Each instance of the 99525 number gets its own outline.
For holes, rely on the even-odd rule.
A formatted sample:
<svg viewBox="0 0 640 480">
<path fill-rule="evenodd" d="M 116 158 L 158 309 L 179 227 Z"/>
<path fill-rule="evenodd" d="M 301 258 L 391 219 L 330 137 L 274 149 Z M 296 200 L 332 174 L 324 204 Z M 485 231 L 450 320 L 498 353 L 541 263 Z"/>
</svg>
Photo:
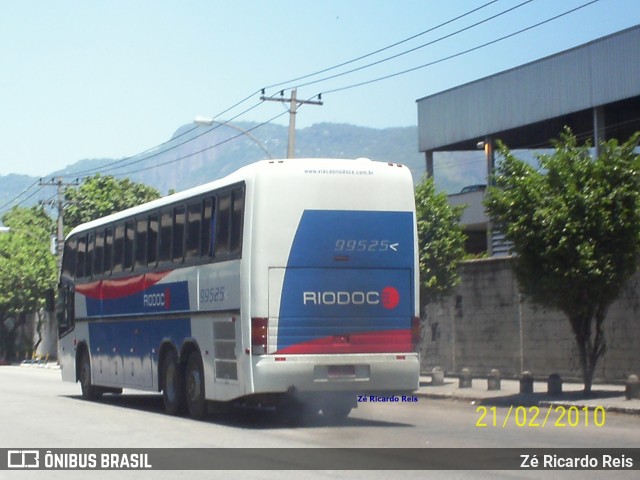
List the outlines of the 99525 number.
<svg viewBox="0 0 640 480">
<path fill-rule="evenodd" d="M 221 287 L 213 287 L 200 289 L 199 296 L 200 302 L 201 304 L 212 303 L 216 303 L 224 301 L 225 297 L 225 287 L 223 286 Z"/>
<path fill-rule="evenodd" d="M 383 252 L 388 250 L 390 246 L 389 240 L 378 240 L 356 239 L 337 239 L 335 245 L 335 251 L 338 252 L 356 252 L 354 251 L 363 252 L 367 251 L 370 252 Z"/>
</svg>

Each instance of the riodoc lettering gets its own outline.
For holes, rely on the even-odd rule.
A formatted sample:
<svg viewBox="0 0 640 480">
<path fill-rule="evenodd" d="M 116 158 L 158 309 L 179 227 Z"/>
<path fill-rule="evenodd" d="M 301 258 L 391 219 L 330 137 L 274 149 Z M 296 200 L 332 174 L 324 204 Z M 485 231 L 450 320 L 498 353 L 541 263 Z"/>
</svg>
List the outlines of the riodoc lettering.
<svg viewBox="0 0 640 480">
<path fill-rule="evenodd" d="M 161 307 L 165 306 L 165 293 L 156 293 L 154 294 L 145 294 L 143 297 L 143 301 L 144 307 Z"/>
<path fill-rule="evenodd" d="M 392 309 L 398 306 L 400 299 L 400 295 L 397 289 L 389 286 L 384 288 L 381 292 L 375 291 L 303 291 L 303 305 L 308 306 L 327 306 L 366 305 L 376 305 L 380 304 L 387 309 Z"/>
<path fill-rule="evenodd" d="M 303 301 L 304 305 L 362 305 L 367 304 L 374 305 L 380 303 L 379 293 L 374 291 L 366 292 L 359 291 L 353 292 L 340 291 L 336 292 L 330 291 L 324 292 L 303 292 Z"/>
</svg>

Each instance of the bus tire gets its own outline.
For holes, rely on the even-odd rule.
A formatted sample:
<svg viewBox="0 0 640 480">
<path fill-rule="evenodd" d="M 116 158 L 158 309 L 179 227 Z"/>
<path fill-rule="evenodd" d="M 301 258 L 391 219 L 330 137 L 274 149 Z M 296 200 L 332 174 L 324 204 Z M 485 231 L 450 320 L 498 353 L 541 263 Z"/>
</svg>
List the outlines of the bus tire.
<svg viewBox="0 0 640 480">
<path fill-rule="evenodd" d="M 191 418 L 199 420 L 203 418 L 207 411 L 207 403 L 205 397 L 205 391 L 203 365 L 201 355 L 197 352 L 193 352 L 189 357 L 187 365 L 185 384 L 186 401 L 189 414 Z"/>
<path fill-rule="evenodd" d="M 80 359 L 79 365 L 78 380 L 79 378 L 82 394 L 82 398 L 86 400 L 95 400 L 101 397 L 102 391 L 98 388 L 92 385 L 91 364 L 89 354 L 87 350 L 83 350 Z"/>
<path fill-rule="evenodd" d="M 166 413 L 170 415 L 179 415 L 183 413 L 185 405 L 184 396 L 184 384 L 183 377 L 177 355 L 174 350 L 169 350 L 167 353 L 163 363 L 162 373 L 163 387 L 163 400 Z"/>
</svg>

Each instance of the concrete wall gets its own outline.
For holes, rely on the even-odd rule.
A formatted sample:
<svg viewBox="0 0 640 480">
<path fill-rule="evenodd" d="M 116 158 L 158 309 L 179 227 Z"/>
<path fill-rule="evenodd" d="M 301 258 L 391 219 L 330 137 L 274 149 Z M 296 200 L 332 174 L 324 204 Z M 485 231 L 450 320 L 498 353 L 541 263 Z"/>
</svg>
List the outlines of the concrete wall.
<svg viewBox="0 0 640 480">
<path fill-rule="evenodd" d="M 552 373 L 559 373 L 566 379 L 581 379 L 578 353 L 568 320 L 562 313 L 533 305 L 521 296 L 512 270 L 510 258 L 493 258 L 466 262 L 461 267 L 461 282 L 452 296 L 441 303 L 428 306 L 423 324 L 421 358 L 422 370 L 428 372 L 435 366 L 440 366 L 448 373 L 459 373 L 462 368 L 469 368 L 475 376 L 486 376 L 492 368 L 498 368 L 504 376 L 518 376 L 523 371 L 529 371 L 536 377 L 546 377 Z M 636 273 L 618 300 L 611 306 L 604 325 L 607 350 L 604 357 L 600 359 L 595 377 L 597 381 L 622 381 L 631 373 L 640 374 L 640 275 Z"/>
</svg>

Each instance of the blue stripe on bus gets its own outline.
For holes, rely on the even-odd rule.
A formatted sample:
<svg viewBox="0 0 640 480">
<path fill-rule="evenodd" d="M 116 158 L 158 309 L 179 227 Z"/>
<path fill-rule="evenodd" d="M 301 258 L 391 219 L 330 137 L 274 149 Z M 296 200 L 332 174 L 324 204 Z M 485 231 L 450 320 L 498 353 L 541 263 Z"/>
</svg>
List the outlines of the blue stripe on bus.
<svg viewBox="0 0 640 480">
<path fill-rule="evenodd" d="M 305 210 L 298 226 L 286 267 L 343 267 L 353 268 L 357 267 L 370 268 L 414 268 L 413 212 L 349 211 L 323 210 Z M 342 265 L 335 260 L 336 256 L 349 256 L 348 264 Z"/>
<path fill-rule="evenodd" d="M 414 303 L 414 233 L 413 212 L 333 211 L 312 210 L 304 212 L 297 230 L 288 261 L 283 285 L 278 323 L 277 351 L 296 345 L 333 336 L 410 329 Z"/>
<path fill-rule="evenodd" d="M 88 317 L 95 317 L 129 315 L 190 311 L 188 281 L 180 281 L 153 285 L 142 291 L 137 291 L 131 294 L 112 299 L 104 299 L 85 297 Z"/>
<path fill-rule="evenodd" d="M 157 360 L 158 348 L 163 341 L 169 341 L 179 348 L 183 344 L 184 340 L 191 337 L 191 325 L 190 318 L 184 319 L 160 319 L 128 321 L 109 320 L 89 323 L 89 336 L 91 355 L 96 358 L 103 356 L 107 357 L 122 356 L 125 360 L 129 358 L 149 358 L 155 349 L 154 360 Z"/>
</svg>

